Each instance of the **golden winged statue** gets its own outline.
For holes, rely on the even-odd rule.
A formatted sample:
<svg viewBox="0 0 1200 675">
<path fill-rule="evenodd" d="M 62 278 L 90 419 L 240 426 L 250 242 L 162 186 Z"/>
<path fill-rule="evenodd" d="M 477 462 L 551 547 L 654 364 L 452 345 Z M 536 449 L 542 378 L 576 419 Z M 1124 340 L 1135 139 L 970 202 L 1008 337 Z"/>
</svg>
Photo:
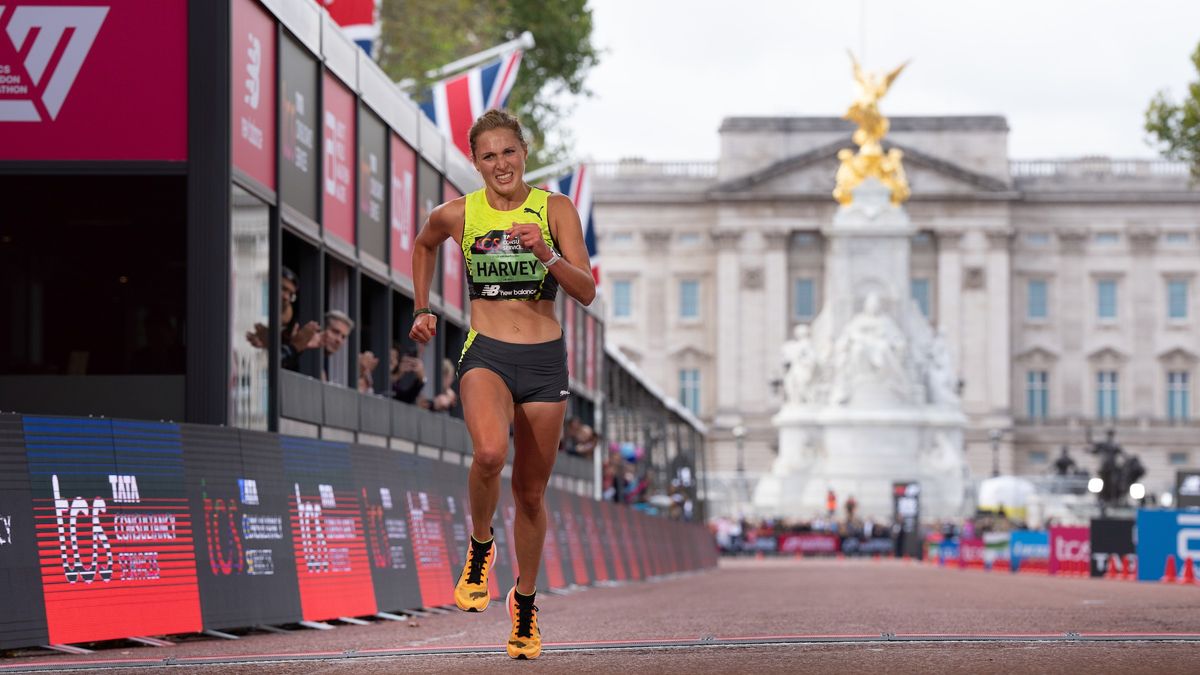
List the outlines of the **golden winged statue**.
<svg viewBox="0 0 1200 675">
<path fill-rule="evenodd" d="M 832 196 L 843 206 L 853 202 L 853 190 L 868 177 L 875 177 L 891 190 L 891 203 L 899 205 L 909 198 L 910 192 L 902 165 L 902 152 L 894 147 L 884 154 L 880 142 L 889 130 L 889 120 L 879 112 L 878 103 L 888 91 L 891 85 L 908 64 L 904 63 L 881 77 L 865 72 L 854 55 L 850 53 L 857 92 L 857 96 L 843 117 L 859 125 L 851 140 L 860 146 L 857 153 L 848 148 L 839 151 L 838 157 L 841 162 L 836 178 L 837 184 Z"/>
</svg>

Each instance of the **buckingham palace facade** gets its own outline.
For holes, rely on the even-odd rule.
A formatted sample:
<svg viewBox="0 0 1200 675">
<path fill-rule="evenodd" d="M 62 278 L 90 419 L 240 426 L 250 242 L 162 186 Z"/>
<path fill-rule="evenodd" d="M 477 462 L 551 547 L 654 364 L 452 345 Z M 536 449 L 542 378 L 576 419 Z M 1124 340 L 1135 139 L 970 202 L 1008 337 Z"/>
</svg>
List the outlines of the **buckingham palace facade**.
<svg viewBox="0 0 1200 675">
<path fill-rule="evenodd" d="M 919 231 L 911 240 L 911 297 L 950 341 L 959 367 L 963 408 L 968 417 L 965 452 L 972 476 L 1048 474 L 1064 445 L 1082 469 L 1096 468 L 1085 441 L 1115 428 L 1117 442 L 1143 460 L 1149 493 L 1173 488 L 1176 470 L 1200 466 L 1200 410 L 1193 395 L 1200 372 L 1200 303 L 1196 277 L 1200 255 L 1200 189 L 1190 183 L 1186 165 L 1166 161 L 1109 159 L 1015 160 L 1008 157 L 1008 122 L 1000 116 L 893 117 L 886 146 L 901 148 L 913 198 L 905 206 Z M 822 307 L 825 251 L 821 228 L 832 220 L 837 205 L 831 196 L 840 149 L 851 147 L 851 123 L 832 117 L 732 117 L 720 125 L 720 158 L 712 162 L 621 161 L 595 164 L 595 216 L 608 312 L 608 337 L 658 385 L 696 413 L 712 429 L 707 466 L 715 483 L 735 475 L 747 482 L 768 470 L 777 448 L 771 418 L 780 408 L 781 346 L 796 324 L 811 321 Z"/>
</svg>

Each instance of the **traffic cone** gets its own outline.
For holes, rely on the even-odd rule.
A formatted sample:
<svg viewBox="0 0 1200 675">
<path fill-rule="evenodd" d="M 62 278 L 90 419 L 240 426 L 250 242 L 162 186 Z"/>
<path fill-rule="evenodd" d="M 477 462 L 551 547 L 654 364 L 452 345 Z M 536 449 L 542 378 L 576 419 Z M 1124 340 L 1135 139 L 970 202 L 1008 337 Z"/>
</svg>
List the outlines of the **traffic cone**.
<svg viewBox="0 0 1200 675">
<path fill-rule="evenodd" d="M 1176 582 L 1176 565 L 1175 556 L 1172 554 L 1168 554 L 1164 570 L 1164 575 L 1161 580 L 1163 583 L 1172 583 Z"/>
<path fill-rule="evenodd" d="M 1125 581 L 1136 580 L 1136 576 L 1133 571 L 1133 563 L 1134 559 L 1133 554 L 1128 554 L 1122 558 L 1122 563 L 1123 561 L 1121 579 Z"/>
<path fill-rule="evenodd" d="M 1108 558 L 1108 563 L 1105 578 L 1110 579 L 1117 579 L 1119 576 L 1119 571 L 1117 565 L 1117 556 L 1111 554 Z"/>
<path fill-rule="evenodd" d="M 1193 558 L 1189 557 L 1185 559 L 1185 567 L 1181 583 L 1191 585 L 1195 585 L 1196 581 L 1194 569 L 1194 563 Z"/>
</svg>

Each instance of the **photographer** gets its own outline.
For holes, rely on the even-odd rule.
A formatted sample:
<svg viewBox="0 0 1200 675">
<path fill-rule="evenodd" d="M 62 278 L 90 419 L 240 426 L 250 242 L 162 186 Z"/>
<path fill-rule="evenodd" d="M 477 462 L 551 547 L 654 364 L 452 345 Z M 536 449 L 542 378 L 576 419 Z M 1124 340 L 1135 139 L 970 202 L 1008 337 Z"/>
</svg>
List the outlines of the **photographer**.
<svg viewBox="0 0 1200 675">
<path fill-rule="evenodd" d="M 411 404 L 415 403 L 426 381 L 423 362 L 419 358 L 418 348 L 414 346 L 402 347 L 397 343 L 390 350 L 389 372 L 392 397 L 405 403 Z"/>
</svg>

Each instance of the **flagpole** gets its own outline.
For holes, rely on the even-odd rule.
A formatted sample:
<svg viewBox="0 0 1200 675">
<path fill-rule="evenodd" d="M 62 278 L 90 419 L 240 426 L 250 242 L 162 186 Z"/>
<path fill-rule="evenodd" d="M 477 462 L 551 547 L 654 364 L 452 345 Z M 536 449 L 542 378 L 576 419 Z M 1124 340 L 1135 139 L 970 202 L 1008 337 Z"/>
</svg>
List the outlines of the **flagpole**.
<svg viewBox="0 0 1200 675">
<path fill-rule="evenodd" d="M 536 45 L 532 32 L 526 31 L 515 39 L 471 55 L 462 58 L 438 68 L 426 72 L 425 77 L 431 79 L 439 79 L 447 75 L 466 69 L 517 49 L 530 50 Z M 396 83 L 403 89 L 408 89 L 417 83 L 410 77 Z"/>
</svg>

